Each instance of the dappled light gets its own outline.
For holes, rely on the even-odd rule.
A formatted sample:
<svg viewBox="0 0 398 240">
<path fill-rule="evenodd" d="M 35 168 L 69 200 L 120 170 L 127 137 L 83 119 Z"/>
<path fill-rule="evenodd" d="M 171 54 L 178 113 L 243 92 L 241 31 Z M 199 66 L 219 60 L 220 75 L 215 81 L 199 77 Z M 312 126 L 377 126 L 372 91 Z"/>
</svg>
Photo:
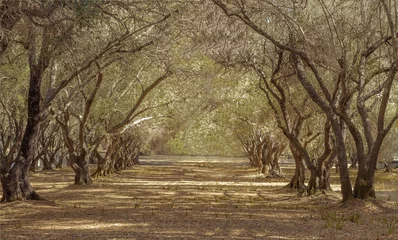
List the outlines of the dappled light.
<svg viewBox="0 0 398 240">
<path fill-rule="evenodd" d="M 223 239 L 227 238 L 240 239 L 300 239 L 304 238 L 329 239 L 330 233 L 339 238 L 345 238 L 346 231 L 340 231 L 326 227 L 320 213 L 325 207 L 340 213 L 339 203 L 341 199 L 338 193 L 330 193 L 298 198 L 292 190 L 281 188 L 288 183 L 288 179 L 266 178 L 257 174 L 255 169 L 245 166 L 246 158 L 229 158 L 207 157 L 209 163 L 200 157 L 174 156 L 158 156 L 154 158 L 146 157 L 141 160 L 143 164 L 108 178 L 97 178 L 95 184 L 87 186 L 71 185 L 73 178 L 72 170 L 65 170 L 32 174 L 32 182 L 41 195 L 51 201 L 38 201 L 18 202 L 0 205 L 1 237 L 5 239 L 25 238 L 36 239 L 44 236 L 48 239 L 79 239 L 83 238 L 108 239 Z M 345 208 L 354 213 L 359 210 L 356 206 L 362 205 L 361 210 L 366 209 L 366 214 L 374 215 L 372 222 L 365 221 L 358 224 L 345 220 L 343 229 L 354 229 L 375 237 L 379 236 L 384 227 L 381 219 L 392 219 L 398 212 L 398 206 L 390 199 L 379 203 L 353 204 Z M 288 175 L 292 175 L 292 170 L 282 168 L 286 163 L 281 168 Z M 367 226 L 373 223 L 379 230 Z M 350 236 L 351 239 L 362 239 L 362 237 Z M 59 183 L 60 178 L 65 182 Z"/>
<path fill-rule="evenodd" d="M 331 1 L 285 0 L 202 0 L 198 1 L 126 0 L 0 0 L 0 183 L 0 240 L 27 239 L 149 239 L 396 239 L 398 231 L 398 32 L 398 0 L 335 0 Z"/>
<path fill-rule="evenodd" d="M 98 223 L 86 224 L 86 222 L 83 222 L 79 223 L 79 221 L 66 221 L 61 224 L 59 223 L 55 225 L 54 224 L 53 222 L 48 222 L 42 221 L 43 226 L 36 226 L 32 227 L 32 229 L 47 230 L 64 230 L 71 229 L 76 230 L 93 229 L 97 229 L 99 230 L 108 228 L 112 228 L 112 230 L 117 230 L 118 227 L 147 227 L 148 225 L 149 224 L 141 223 L 130 224 L 128 223 Z"/>
</svg>

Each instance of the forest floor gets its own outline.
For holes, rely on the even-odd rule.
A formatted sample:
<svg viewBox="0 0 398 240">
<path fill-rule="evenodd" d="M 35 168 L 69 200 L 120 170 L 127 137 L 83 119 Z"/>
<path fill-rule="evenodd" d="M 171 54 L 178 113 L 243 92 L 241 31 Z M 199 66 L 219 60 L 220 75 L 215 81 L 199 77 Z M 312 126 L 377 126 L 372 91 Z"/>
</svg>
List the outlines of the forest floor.
<svg viewBox="0 0 398 240">
<path fill-rule="evenodd" d="M 257 174 L 257 170 L 247 166 L 247 160 L 240 158 L 202 157 L 173 157 L 161 156 L 142 159 L 140 165 L 107 178 L 95 179 L 95 184 L 88 186 L 73 186 L 73 172 L 69 168 L 53 171 L 40 171 L 31 175 L 32 184 L 39 194 L 49 201 L 28 201 L 0 204 L 0 240 L 29 239 L 144 239 L 318 239 L 398 239 L 398 175 L 378 173 L 378 177 L 385 179 L 376 187 L 381 199 L 364 201 L 354 200 L 344 204 L 340 203 L 340 193 L 334 192 L 299 198 L 294 191 L 281 188 L 289 181 L 293 168 L 284 168 L 287 178 L 281 179 L 266 178 Z"/>
</svg>

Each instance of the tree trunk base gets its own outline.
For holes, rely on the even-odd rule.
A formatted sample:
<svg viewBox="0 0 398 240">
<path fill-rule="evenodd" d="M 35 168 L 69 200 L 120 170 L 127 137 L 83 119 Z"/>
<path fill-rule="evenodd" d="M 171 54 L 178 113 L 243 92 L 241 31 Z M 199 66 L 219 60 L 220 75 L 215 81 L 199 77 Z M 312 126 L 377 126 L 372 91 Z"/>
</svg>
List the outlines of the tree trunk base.
<svg viewBox="0 0 398 240">
<path fill-rule="evenodd" d="M 368 181 L 366 181 L 362 179 L 358 179 L 356 182 L 354 189 L 354 197 L 358 199 L 365 199 L 372 198 L 376 198 L 376 196 L 373 184 L 372 184 Z"/>
<path fill-rule="evenodd" d="M 285 175 L 283 173 L 275 172 L 277 171 L 272 171 L 268 176 L 267 174 L 266 178 L 285 178 Z"/>
<path fill-rule="evenodd" d="M 7 174 L 3 176 L 1 176 L 1 183 L 3 191 L 1 202 L 6 203 L 6 202 L 10 202 L 28 200 L 45 200 L 37 194 L 32 188 L 28 182 L 24 180 L 20 177 L 14 178 L 12 174 Z"/>
<path fill-rule="evenodd" d="M 88 166 L 86 167 L 81 167 L 77 164 L 75 163 L 71 166 L 75 173 L 75 185 L 90 185 L 92 184 L 92 180 L 89 171 Z"/>
</svg>

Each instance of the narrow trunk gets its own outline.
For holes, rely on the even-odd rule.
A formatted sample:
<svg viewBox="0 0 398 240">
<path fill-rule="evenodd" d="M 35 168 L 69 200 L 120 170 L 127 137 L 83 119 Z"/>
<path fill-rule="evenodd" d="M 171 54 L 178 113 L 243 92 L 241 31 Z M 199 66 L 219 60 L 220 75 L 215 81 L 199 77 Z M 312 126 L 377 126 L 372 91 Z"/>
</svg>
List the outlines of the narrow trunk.
<svg viewBox="0 0 398 240">
<path fill-rule="evenodd" d="M 347 153 L 345 146 L 343 134 L 343 131 L 339 123 L 336 118 L 331 118 L 332 129 L 335 137 L 336 139 L 336 147 L 335 145 L 336 154 L 338 162 L 341 189 L 341 193 L 343 196 L 343 202 L 347 201 L 355 197 L 352 191 L 352 187 L 350 178 L 350 174 L 348 170 Z"/>
<path fill-rule="evenodd" d="M 316 181 L 318 177 L 317 171 L 316 167 L 312 167 L 314 168 L 309 168 L 310 172 L 310 177 L 308 182 L 307 193 L 309 195 L 315 194 L 318 187 L 317 186 L 317 181 Z"/>
</svg>

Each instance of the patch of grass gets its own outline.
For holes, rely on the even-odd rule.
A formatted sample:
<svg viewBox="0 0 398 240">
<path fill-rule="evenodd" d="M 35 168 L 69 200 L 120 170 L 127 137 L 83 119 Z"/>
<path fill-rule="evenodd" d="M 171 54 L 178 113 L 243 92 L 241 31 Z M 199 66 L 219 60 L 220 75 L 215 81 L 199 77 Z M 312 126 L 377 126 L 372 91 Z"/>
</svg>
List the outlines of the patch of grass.
<svg viewBox="0 0 398 240">
<path fill-rule="evenodd" d="M 152 208 L 151 210 L 151 214 L 154 215 L 155 214 L 155 210 L 156 211 L 158 210 L 156 208 Z"/>
<path fill-rule="evenodd" d="M 389 219 L 384 218 L 383 220 L 384 224 L 387 228 L 387 231 L 389 235 L 390 235 L 395 232 L 396 229 L 398 229 L 398 218 L 394 218 L 396 217 Z"/>
<path fill-rule="evenodd" d="M 338 219 L 336 222 L 336 226 L 335 224 L 336 230 L 341 230 L 342 229 L 344 225 L 344 221 L 342 219 Z"/>
<path fill-rule="evenodd" d="M 352 222 L 356 223 L 358 225 L 362 216 L 359 212 L 354 212 L 356 213 L 351 213 L 353 214 L 349 215 L 347 219 Z"/>
<path fill-rule="evenodd" d="M 189 208 L 185 208 L 185 215 L 188 215 L 190 213 L 191 209 Z"/>
<path fill-rule="evenodd" d="M 331 211 L 321 210 L 320 215 L 321 213 L 321 217 L 325 222 L 326 227 L 332 229 L 340 230 L 343 228 L 344 224 L 344 216 L 339 214 L 335 211 Z"/>
<path fill-rule="evenodd" d="M 141 204 L 141 202 L 137 201 L 135 201 L 134 204 L 134 208 L 139 208 Z"/>
</svg>

